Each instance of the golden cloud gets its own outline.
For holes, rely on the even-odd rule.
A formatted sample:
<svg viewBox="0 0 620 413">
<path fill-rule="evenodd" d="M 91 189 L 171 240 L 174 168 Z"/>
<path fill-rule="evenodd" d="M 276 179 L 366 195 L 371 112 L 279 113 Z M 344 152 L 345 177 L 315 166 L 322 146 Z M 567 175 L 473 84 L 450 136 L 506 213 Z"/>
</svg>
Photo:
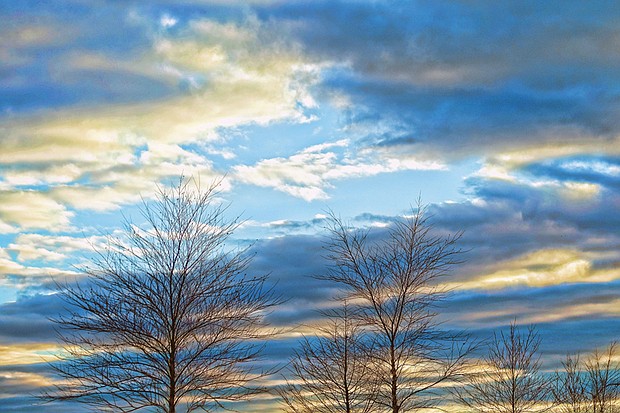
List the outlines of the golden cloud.
<svg viewBox="0 0 620 413">
<path fill-rule="evenodd" d="M 201 144 L 218 141 L 218 128 L 250 124 L 265 124 L 280 120 L 307 121 L 297 106 L 299 101 L 312 102 L 306 89 L 313 80 L 314 67 L 303 60 L 294 49 L 283 46 L 275 40 L 270 44 L 264 45 L 265 28 L 255 19 L 241 24 L 224 24 L 201 20 L 192 21 L 187 35 L 180 38 L 165 38 L 163 34 L 154 40 L 153 48 L 134 62 L 112 62 L 100 55 L 72 56 L 67 64 L 77 69 L 131 71 L 170 82 L 185 79 L 196 80 L 190 93 L 163 100 L 101 107 L 63 109 L 26 118 L 7 120 L 1 124 L 0 161 L 4 169 L 0 176 L 0 232 L 13 232 L 26 229 L 67 230 L 73 213 L 66 207 L 104 211 L 138 201 L 141 194 L 148 197 L 163 178 L 182 175 L 218 176 L 207 156 L 182 148 L 183 143 Z M 16 188 L 34 185 L 50 185 L 48 192 L 20 191 Z"/>
<path fill-rule="evenodd" d="M 451 289 L 473 289 L 494 290 L 520 286 L 541 287 L 565 283 L 586 282 L 605 282 L 610 280 L 610 270 L 593 270 L 590 256 L 585 252 L 563 249 L 545 249 L 529 253 L 512 260 L 503 261 L 493 266 L 499 269 L 477 276 L 470 280 L 457 283 L 447 283 L 446 286 Z"/>
</svg>

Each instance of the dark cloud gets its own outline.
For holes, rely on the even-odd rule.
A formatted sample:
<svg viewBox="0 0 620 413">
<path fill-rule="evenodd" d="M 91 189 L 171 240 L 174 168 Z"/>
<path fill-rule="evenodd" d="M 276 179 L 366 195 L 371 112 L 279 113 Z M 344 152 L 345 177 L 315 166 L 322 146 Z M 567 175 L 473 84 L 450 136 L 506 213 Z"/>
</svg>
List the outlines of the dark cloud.
<svg viewBox="0 0 620 413">
<path fill-rule="evenodd" d="M 318 310 L 321 304 L 337 296 L 339 292 L 338 287 L 315 277 L 324 273 L 327 263 L 323 256 L 322 246 L 324 238 L 320 236 L 300 235 L 288 235 L 258 242 L 255 248 L 256 255 L 251 264 L 251 271 L 256 273 L 269 274 L 269 282 L 273 286 L 275 294 L 283 299 L 284 303 L 269 316 L 269 322 L 274 325 L 281 326 L 294 326 L 318 318 Z"/>
<path fill-rule="evenodd" d="M 472 176 L 464 181 L 467 198 L 475 200 L 433 205 L 429 210 L 435 225 L 447 231 L 465 231 L 461 242 L 470 251 L 467 255 L 467 261 L 474 269 L 478 264 L 501 262 L 536 250 L 559 248 L 595 252 L 607 251 L 610 258 L 593 261 L 594 268 L 614 268 L 620 258 L 620 216 L 618 212 L 620 197 L 617 187 L 618 177 L 605 171 L 618 166 L 615 157 L 579 157 L 563 159 L 553 159 L 526 165 L 514 171 L 515 180 L 496 179 L 482 176 Z M 597 192 L 582 194 L 580 187 L 574 187 L 572 183 L 600 185 Z M 576 167 L 574 162 L 579 162 L 582 167 Z"/>
<path fill-rule="evenodd" d="M 530 323 L 513 317 L 504 324 L 484 327 L 467 330 L 472 339 L 483 344 L 474 354 L 477 358 L 485 356 L 487 349 L 484 344 L 492 341 L 496 333 L 507 331 L 511 322 L 516 322 L 519 329 L 525 329 L 529 326 L 533 326 L 541 338 L 540 354 L 542 357 L 543 369 L 550 372 L 561 368 L 561 363 L 567 354 L 579 353 L 583 356 L 587 356 L 596 349 L 602 349 L 609 345 L 620 327 L 620 322 L 617 318 L 580 320 L 576 321 L 556 321 L 549 323 Z"/>
<path fill-rule="evenodd" d="M 41 110 L 78 105 L 83 106 L 141 101 L 169 96 L 179 92 L 178 88 L 138 68 L 142 56 L 152 45 L 152 32 L 131 15 L 133 10 L 139 17 L 139 9 L 113 2 L 94 5 L 87 2 L 65 0 L 52 3 L 34 1 L 12 2 L 2 5 L 0 13 L 8 24 L 2 26 L 0 33 L 7 42 L 0 49 L 0 55 L 5 56 L 0 62 L 0 86 L 3 92 L 0 98 L 0 114 L 20 114 Z"/>
<path fill-rule="evenodd" d="M 36 398 L 37 390 L 36 388 L 24 387 L 22 394 L 27 394 L 31 390 L 36 391 L 32 396 L 20 395 L 13 397 L 8 397 L 0 398 L 0 402 L 2 405 L 3 412 L 12 413 L 30 413 L 34 411 L 43 411 L 46 413 L 79 413 L 84 411 L 82 407 L 73 403 L 61 402 L 50 404 L 45 404 Z M 19 390 L 21 388 L 16 386 L 15 390 Z"/>
<path fill-rule="evenodd" d="M 259 15 L 264 19 L 286 28 L 288 34 L 301 43 L 305 51 L 317 59 L 326 59 L 352 65 L 324 71 L 323 87 L 331 93 L 337 91 L 350 97 L 352 104 L 346 123 L 356 126 L 353 137 L 361 138 L 363 145 L 383 146 L 413 146 L 416 150 L 443 151 L 449 149 L 451 155 L 526 145 L 542 141 L 610 137 L 620 131 L 620 91 L 616 86 L 619 80 L 620 53 L 613 45 L 620 34 L 620 14 L 606 2 L 521 2 L 508 5 L 490 2 L 364 2 L 323 1 L 286 4 L 260 9 Z"/>
<path fill-rule="evenodd" d="M 581 203 L 578 199 L 570 202 L 572 188 L 566 188 L 540 187 L 528 184 L 494 180 L 473 180 L 471 184 L 475 194 L 485 200 L 490 204 L 489 212 L 497 206 L 507 207 L 515 214 L 519 214 L 522 222 L 537 225 L 552 223 L 574 227 L 585 235 L 589 231 L 601 234 L 615 234 L 620 228 L 620 216 L 615 212 L 620 201 L 620 194 L 614 191 L 604 190 L 597 196 L 586 197 Z M 493 220 L 493 214 L 488 219 Z"/>
<path fill-rule="evenodd" d="M 461 89 L 438 93 L 435 89 L 388 82 L 370 82 L 362 78 L 354 80 L 337 78 L 328 80 L 327 85 L 349 95 L 355 104 L 349 113 L 349 122 L 365 130 L 367 134 L 362 137 L 362 144 L 381 147 L 400 146 L 412 146 L 412 150 L 424 150 L 439 153 L 444 157 L 473 153 L 481 150 L 515 148 L 546 140 L 566 141 L 583 139 L 583 135 L 599 135 L 617 131 L 620 125 L 615 118 L 606 119 L 602 116 L 593 116 L 591 120 L 583 116 L 596 102 L 601 110 L 610 110 L 609 105 L 597 98 L 583 99 L 549 97 L 542 93 L 524 93 L 519 86 L 507 86 L 492 90 L 474 89 Z M 553 129 L 562 131 L 562 136 L 554 136 L 550 133 Z"/>
<path fill-rule="evenodd" d="M 5 303 L 0 306 L 0 344 L 30 343 L 43 342 L 55 342 L 57 339 L 54 323 L 49 319 L 57 317 L 63 312 L 64 306 L 58 295 L 48 295 L 23 296 L 14 302 Z"/>
<path fill-rule="evenodd" d="M 476 205 L 466 202 L 431 206 L 429 212 L 431 221 L 439 233 L 455 233 L 463 229 L 464 233 L 459 244 L 465 251 L 463 264 L 453 267 L 445 281 L 458 284 L 506 267 L 511 260 L 544 250 L 562 250 L 596 254 L 602 257 L 591 261 L 591 271 L 615 270 L 620 259 L 620 238 L 614 230 L 601 232 L 605 225 L 614 225 L 603 218 L 593 223 L 585 222 L 584 214 L 571 213 L 568 206 L 566 213 L 557 214 L 563 202 L 546 203 L 541 199 L 547 197 L 543 190 L 522 185 L 519 192 L 505 183 L 506 188 L 496 190 L 493 196 L 486 194 L 485 203 Z M 278 293 L 290 301 L 270 316 L 276 325 L 295 325 L 318 318 L 317 310 L 331 298 L 340 295 L 339 287 L 314 278 L 324 272 L 329 264 L 325 259 L 322 248 L 327 239 L 326 233 L 309 236 L 286 236 L 259 242 L 253 268 L 262 272 L 269 271 Z M 608 303 L 618 289 L 618 283 L 581 284 L 576 280 L 569 284 L 535 288 L 526 286 L 493 292 L 473 292 L 452 296 L 445 306 L 446 315 L 465 314 L 476 309 L 485 308 L 491 312 L 501 309 L 511 309 L 498 316 L 490 316 L 479 323 L 506 323 L 519 314 L 531 316 L 544 312 L 553 313 L 557 308 L 587 304 Z M 524 270 L 545 271 L 547 263 L 537 262 L 525 264 Z M 369 240 L 378 240 L 386 236 L 386 228 L 373 228 Z M 596 204 L 594 209 L 585 215 L 594 217 L 609 206 Z M 382 221 L 390 222 L 396 218 L 381 216 Z M 485 188 L 481 179 L 479 192 Z M 486 182 L 490 185 L 500 185 L 496 182 Z M 522 309 L 525 304 L 527 311 Z"/>
<path fill-rule="evenodd" d="M 606 62 L 612 65 L 618 62 L 620 55 L 608 41 L 619 32 L 616 26 L 620 13 L 609 8 L 610 2 L 601 1 L 585 4 L 577 1 L 540 3 L 535 1 L 525 1 L 508 5 L 484 1 L 435 2 L 431 0 L 405 2 L 396 1 L 374 2 L 325 1 L 307 2 L 288 2 L 259 9 L 259 14 L 263 19 L 289 23 L 297 39 L 301 41 L 309 53 L 351 61 L 358 71 L 379 76 L 416 75 L 421 69 L 472 65 L 483 73 L 474 73 L 477 82 L 483 80 L 492 84 L 494 71 L 507 72 L 518 72 L 544 56 L 544 62 L 567 60 L 587 66 L 591 58 L 602 65 Z M 568 70 L 556 68 L 568 78 L 579 76 Z"/>
<path fill-rule="evenodd" d="M 467 323 L 470 327 L 479 328 L 489 325 L 504 325 L 509 324 L 511 320 L 528 317 L 558 314 L 558 309 L 566 308 L 588 304 L 613 304 L 620 293 L 620 280 L 608 283 L 585 283 L 563 284 L 537 288 L 521 287 L 495 291 L 461 291 L 452 293 L 444 306 L 444 315 L 448 320 L 451 316 L 460 316 L 477 312 L 488 315 L 474 319 Z M 562 322 L 574 322 L 600 318 L 600 314 L 572 314 L 560 311 Z M 500 311 L 507 308 L 518 308 L 522 309 L 509 314 Z"/>
<path fill-rule="evenodd" d="M 456 329 L 465 329 L 472 339 L 484 343 L 492 341 L 495 333 L 506 331 L 511 323 L 515 323 L 521 328 L 534 327 L 540 336 L 544 368 L 549 371 L 560 368 L 560 361 L 569 353 L 578 353 L 587 354 L 598 348 L 606 347 L 609 343 L 617 338 L 617 332 L 620 327 L 620 319 L 612 313 L 620 290 L 620 283 L 616 281 L 611 283 L 591 284 L 584 283 L 557 285 L 540 288 L 516 288 L 490 292 L 486 291 L 464 291 L 455 293 L 444 302 L 439 310 L 444 327 Z M 607 305 L 609 313 L 574 311 L 580 306 L 594 304 Z M 479 357 L 485 355 L 486 347 L 482 346 L 475 352 Z"/>
</svg>

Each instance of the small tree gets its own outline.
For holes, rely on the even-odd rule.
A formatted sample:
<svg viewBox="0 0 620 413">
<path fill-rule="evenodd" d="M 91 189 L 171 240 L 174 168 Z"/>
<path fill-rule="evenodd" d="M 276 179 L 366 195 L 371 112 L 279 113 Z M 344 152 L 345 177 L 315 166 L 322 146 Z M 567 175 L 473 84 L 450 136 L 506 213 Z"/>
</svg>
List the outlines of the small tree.
<svg viewBox="0 0 620 413">
<path fill-rule="evenodd" d="M 554 379 L 553 394 L 554 399 L 558 406 L 559 413 L 588 413 L 588 409 L 589 405 L 586 387 L 586 375 L 581 370 L 580 355 L 575 355 L 567 355 L 565 360 L 562 363 L 563 372 L 556 371 Z"/>
<path fill-rule="evenodd" d="M 350 309 L 346 302 L 340 311 L 327 314 L 329 320 L 326 325 L 318 327 L 318 334 L 310 338 L 304 337 L 300 343 L 300 349 L 296 351 L 289 364 L 289 375 L 286 385 L 278 389 L 285 409 L 288 413 L 370 413 L 373 409 L 372 397 L 374 390 L 372 385 L 373 377 L 368 361 L 366 349 L 362 342 L 363 334 L 358 323 L 352 316 Z"/>
<path fill-rule="evenodd" d="M 586 381 L 587 394 L 590 400 L 591 410 L 594 413 L 615 413 L 620 411 L 620 406 L 619 402 L 620 394 L 620 364 L 617 353 L 618 345 L 614 342 L 604 351 L 595 350 L 594 354 L 585 361 Z"/>
<path fill-rule="evenodd" d="M 579 355 L 572 356 L 568 355 L 563 364 L 563 372 L 556 372 L 555 378 L 554 397 L 561 408 L 562 413 L 615 413 L 620 411 L 620 363 L 618 359 L 618 343 L 612 342 L 605 351 L 597 350 L 582 362 Z"/>
<path fill-rule="evenodd" d="M 339 219 L 332 214 L 329 229 L 331 237 L 326 246 L 327 258 L 333 263 L 327 273 L 320 277 L 340 284 L 345 287 L 350 300 L 357 304 L 356 312 L 362 325 L 373 335 L 373 347 L 370 352 L 374 378 L 379 383 L 374 399 L 378 410 L 383 409 L 396 413 L 402 413 L 434 406 L 439 400 L 435 391 L 440 384 L 456 377 L 460 374 L 467 354 L 471 348 L 461 337 L 442 331 L 437 324 L 433 305 L 444 296 L 443 291 L 437 287 L 437 283 L 458 260 L 461 250 L 455 246 L 461 234 L 445 237 L 434 234 L 421 208 L 410 217 L 396 220 L 389 228 L 385 237 L 371 242 L 368 231 L 351 230 Z"/>
<path fill-rule="evenodd" d="M 520 332 L 515 323 L 511 323 L 508 334 L 502 332 L 494 334 L 494 339 L 489 345 L 487 354 L 483 359 L 478 371 L 468 376 L 463 388 L 455 389 L 458 400 L 472 411 L 480 413 L 531 413 L 548 411 L 552 406 L 548 401 L 551 392 L 550 381 L 541 372 L 541 363 L 539 353 L 540 339 L 534 327 L 530 326 L 524 333 Z"/>
<path fill-rule="evenodd" d="M 224 208 L 214 203 L 218 182 L 201 192 L 195 181 L 182 181 L 172 189 L 161 189 L 155 202 L 144 204 L 141 212 L 146 224 L 138 227 L 127 220 L 123 236 L 110 238 L 107 248 L 96 250 L 97 257 L 85 271 L 89 277 L 87 283 L 66 286 L 61 294 L 68 305 L 68 314 L 58 320 L 64 345 L 64 353 L 54 365 L 55 371 L 66 381 L 45 396 L 52 400 L 74 400 L 108 412 L 156 411 L 174 413 L 182 406 L 184 412 L 207 411 L 226 402 L 245 398 L 261 390 L 247 385 L 251 378 L 250 363 L 256 359 L 261 347 L 257 342 L 271 334 L 264 329 L 263 316 L 275 303 L 270 291 L 264 288 L 265 277 L 245 275 L 250 259 L 245 250 L 228 249 L 225 244 L 239 223 L 224 220 Z"/>
</svg>

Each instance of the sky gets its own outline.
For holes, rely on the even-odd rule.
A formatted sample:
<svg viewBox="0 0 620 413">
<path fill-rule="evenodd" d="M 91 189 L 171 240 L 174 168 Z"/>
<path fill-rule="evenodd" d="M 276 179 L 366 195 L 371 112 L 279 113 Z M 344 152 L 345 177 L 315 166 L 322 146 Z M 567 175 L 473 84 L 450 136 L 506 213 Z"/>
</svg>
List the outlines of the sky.
<svg viewBox="0 0 620 413">
<path fill-rule="evenodd" d="M 235 236 L 238 243 L 254 242 L 253 272 L 268 273 L 287 302 L 269 317 L 274 326 L 293 328 L 318 318 L 316 310 L 330 305 L 335 289 L 310 277 L 324 271 L 326 263 L 321 254 L 326 213 L 329 209 L 356 227 L 382 229 L 396 217 L 409 213 L 420 198 L 427 206 L 435 227 L 448 233 L 465 231 L 460 244 L 467 251 L 465 263 L 453 269 L 444 284 L 452 290 L 439 315 L 448 327 L 464 328 L 482 339 L 515 320 L 521 324 L 535 323 L 542 337 L 543 362 L 550 370 L 566 352 L 590 351 L 620 337 L 620 9 L 614 1 L 352 1 L 98 0 L 0 0 L 0 387 L 0 403 L 3 412 L 32 412 L 33 395 L 52 380 L 46 361 L 60 348 L 50 318 L 63 311 L 52 281 L 76 276 L 75 266 L 87 260 L 92 247 L 121 227 L 123 217 L 134 217 L 142 199 L 151 199 L 158 184 L 171 183 L 181 175 L 199 177 L 204 183 L 225 175 L 220 196 L 232 218 L 240 214 L 245 222 Z M 284 363 L 296 339 L 290 335 L 268 343 L 266 359 Z M 274 399 L 266 396 L 246 411 L 279 412 Z M 80 406 L 49 405 L 36 407 L 38 412 L 78 412 Z"/>
</svg>

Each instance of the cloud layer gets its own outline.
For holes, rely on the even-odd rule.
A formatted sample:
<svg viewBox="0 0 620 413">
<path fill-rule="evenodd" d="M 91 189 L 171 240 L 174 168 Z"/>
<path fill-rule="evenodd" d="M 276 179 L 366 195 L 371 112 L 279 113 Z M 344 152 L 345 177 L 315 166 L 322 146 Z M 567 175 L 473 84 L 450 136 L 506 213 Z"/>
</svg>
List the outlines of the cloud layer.
<svg viewBox="0 0 620 413">
<path fill-rule="evenodd" d="M 128 2 L 65 0 L 49 3 L 28 0 L 1 4 L 0 56 L 0 397 L 8 412 L 32 411 L 27 395 L 51 379 L 42 360 L 57 347 L 49 317 L 61 312 L 53 280 L 74 279 L 79 264 L 128 218 L 140 219 L 136 209 L 151 199 L 156 189 L 186 174 L 208 181 L 224 175 L 220 200 L 232 204 L 228 213 L 246 218 L 236 238 L 241 245 L 254 244 L 253 272 L 268 273 L 287 303 L 270 316 L 271 322 L 292 332 L 267 346 L 269 363 L 283 362 L 298 334 L 319 318 L 316 310 L 332 306 L 339 290 L 312 277 L 326 270 L 322 251 L 326 210 L 331 208 L 354 226 L 370 228 L 378 238 L 398 215 L 407 214 L 418 198 L 433 200 L 428 208 L 437 231 L 444 234 L 464 231 L 461 243 L 467 258 L 444 282 L 454 292 L 441 311 L 447 326 L 470 328 L 481 339 L 513 320 L 538 324 L 544 339 L 545 360 L 554 364 L 564 351 L 589 350 L 617 338 L 620 244 L 620 10 L 606 1 L 520 2 L 508 5 L 481 1 L 343 1 L 281 2 L 170 1 Z M 253 405 L 256 411 L 274 411 L 272 398 Z M 69 411 L 67 406 L 48 406 L 45 412 Z"/>
</svg>

